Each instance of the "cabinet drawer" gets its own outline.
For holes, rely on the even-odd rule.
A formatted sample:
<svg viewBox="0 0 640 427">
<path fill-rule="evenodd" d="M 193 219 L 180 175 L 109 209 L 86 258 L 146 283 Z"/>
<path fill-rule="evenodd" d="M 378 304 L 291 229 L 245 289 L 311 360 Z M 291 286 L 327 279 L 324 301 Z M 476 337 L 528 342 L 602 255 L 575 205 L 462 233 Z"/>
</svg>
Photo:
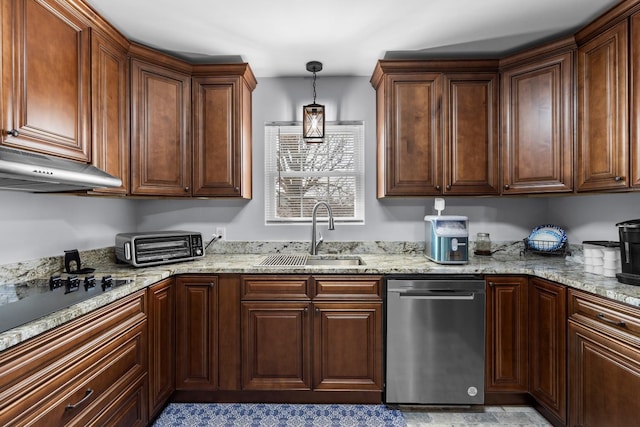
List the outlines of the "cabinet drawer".
<svg viewBox="0 0 640 427">
<path fill-rule="evenodd" d="M 145 291 L 140 291 L 121 299 L 19 345 L 0 353 L 0 411 L 13 400 L 18 400 L 32 388 L 45 382 L 67 368 L 75 361 L 81 359 L 96 347 L 98 342 L 104 342 L 115 337 L 140 322 L 146 319 L 146 304 Z"/>
<path fill-rule="evenodd" d="M 381 276 L 373 276 L 369 277 L 357 276 L 314 276 L 315 290 L 315 299 L 329 299 L 333 300 L 338 299 L 356 299 L 381 300 Z"/>
<path fill-rule="evenodd" d="M 591 327 L 604 332 L 635 346 L 640 347 L 640 309 L 629 306 L 594 295 L 574 290 L 570 290 L 569 295 L 569 313 L 570 318 L 577 322 Z"/>
<path fill-rule="evenodd" d="M 309 285 L 310 281 L 309 276 L 295 276 L 291 275 L 283 276 L 274 275 L 272 276 L 267 275 L 263 276 L 243 276 L 241 280 L 242 288 L 242 300 L 306 300 L 310 299 Z"/>
<path fill-rule="evenodd" d="M 11 403 L 0 410 L 0 425 L 36 425 L 49 426 L 74 424 L 85 425 L 94 417 L 100 414 L 104 408 L 119 396 L 124 388 L 145 375 L 146 371 L 146 321 L 109 342 L 102 344 L 97 351 L 79 357 L 75 363 L 71 363 L 65 370 Z"/>
</svg>

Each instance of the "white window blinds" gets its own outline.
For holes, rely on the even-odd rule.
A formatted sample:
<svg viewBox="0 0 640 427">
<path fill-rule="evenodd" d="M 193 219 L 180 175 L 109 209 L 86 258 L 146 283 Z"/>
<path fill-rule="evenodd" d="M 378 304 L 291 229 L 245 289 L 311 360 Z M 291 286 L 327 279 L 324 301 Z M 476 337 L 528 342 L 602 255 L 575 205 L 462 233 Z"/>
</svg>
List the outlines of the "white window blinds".
<svg viewBox="0 0 640 427">
<path fill-rule="evenodd" d="M 265 161 L 265 214 L 266 222 L 307 222 L 311 220 L 312 210 L 317 201 L 326 201 L 331 205 L 335 221 L 364 223 L 364 126 L 362 122 L 344 122 L 334 123 L 328 122 L 325 128 L 325 139 L 323 143 L 305 143 L 302 137 L 302 126 L 298 123 L 269 123 L 265 125 L 265 140 L 266 144 Z M 325 217 L 326 211 L 320 214 Z"/>
</svg>

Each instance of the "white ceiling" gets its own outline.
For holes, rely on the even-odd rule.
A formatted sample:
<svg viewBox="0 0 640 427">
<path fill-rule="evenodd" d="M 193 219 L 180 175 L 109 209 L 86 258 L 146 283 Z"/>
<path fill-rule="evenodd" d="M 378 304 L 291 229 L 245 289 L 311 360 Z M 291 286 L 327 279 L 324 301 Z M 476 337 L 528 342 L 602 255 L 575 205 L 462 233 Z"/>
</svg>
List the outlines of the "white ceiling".
<svg viewBox="0 0 640 427">
<path fill-rule="evenodd" d="M 501 56 L 536 42 L 570 33 L 604 12 L 620 0 L 317 0 L 259 0 L 86 0 L 90 5 L 131 40 L 165 51 L 194 62 L 248 62 L 257 77 L 308 76 L 305 65 L 309 60 L 318 60 L 325 65 L 320 75 L 343 76 L 370 76 L 378 59 L 483 56 Z"/>
</svg>

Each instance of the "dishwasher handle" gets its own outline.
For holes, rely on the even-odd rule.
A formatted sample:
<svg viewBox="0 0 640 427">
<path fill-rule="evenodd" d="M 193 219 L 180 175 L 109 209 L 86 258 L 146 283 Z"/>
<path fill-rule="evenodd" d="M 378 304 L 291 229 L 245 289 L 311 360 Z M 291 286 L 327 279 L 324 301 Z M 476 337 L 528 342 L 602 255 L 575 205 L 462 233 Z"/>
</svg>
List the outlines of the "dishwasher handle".
<svg viewBox="0 0 640 427">
<path fill-rule="evenodd" d="M 417 292 L 398 292 L 399 298 L 402 299 L 409 299 L 432 300 L 473 300 L 475 297 L 475 293 L 461 292 L 444 291 L 436 292 L 421 291 Z"/>
</svg>

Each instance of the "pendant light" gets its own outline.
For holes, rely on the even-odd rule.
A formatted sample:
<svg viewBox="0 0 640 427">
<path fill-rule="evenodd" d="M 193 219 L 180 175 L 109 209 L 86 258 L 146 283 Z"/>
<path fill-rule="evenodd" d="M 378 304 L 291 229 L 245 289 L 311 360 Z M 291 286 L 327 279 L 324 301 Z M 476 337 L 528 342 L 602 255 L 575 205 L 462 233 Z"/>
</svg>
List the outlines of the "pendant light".
<svg viewBox="0 0 640 427">
<path fill-rule="evenodd" d="M 322 63 L 317 61 L 311 61 L 306 64 L 306 68 L 308 71 L 313 73 L 313 103 L 308 105 L 303 105 L 303 137 L 306 143 L 321 143 L 324 141 L 325 125 L 325 114 L 324 105 L 316 104 L 316 73 L 322 70 Z"/>
</svg>

